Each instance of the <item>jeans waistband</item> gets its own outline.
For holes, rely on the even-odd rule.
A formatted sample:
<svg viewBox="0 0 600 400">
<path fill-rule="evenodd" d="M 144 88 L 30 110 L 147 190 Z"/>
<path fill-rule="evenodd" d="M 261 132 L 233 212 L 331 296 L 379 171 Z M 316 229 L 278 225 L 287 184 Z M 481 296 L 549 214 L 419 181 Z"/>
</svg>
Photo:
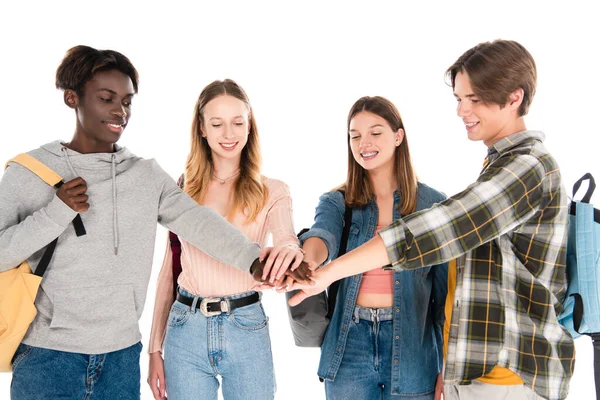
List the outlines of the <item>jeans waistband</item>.
<svg viewBox="0 0 600 400">
<path fill-rule="evenodd" d="M 354 311 L 354 316 L 355 320 L 379 321 L 391 321 L 393 318 L 393 307 L 383 308 L 369 308 L 356 305 Z"/>
</svg>

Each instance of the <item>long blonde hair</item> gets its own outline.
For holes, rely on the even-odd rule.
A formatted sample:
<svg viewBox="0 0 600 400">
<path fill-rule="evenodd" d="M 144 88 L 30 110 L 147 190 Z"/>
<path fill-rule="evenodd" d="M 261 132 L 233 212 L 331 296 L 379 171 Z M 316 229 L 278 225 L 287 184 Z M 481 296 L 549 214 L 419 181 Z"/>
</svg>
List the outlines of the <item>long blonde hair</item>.
<svg viewBox="0 0 600 400">
<path fill-rule="evenodd" d="M 407 215 L 412 213 L 416 210 L 417 198 L 417 178 L 411 160 L 406 132 L 400 146 L 395 149 L 394 156 L 393 173 L 396 179 L 398 190 L 401 195 L 401 202 L 399 206 L 401 215 Z M 366 205 L 370 199 L 374 198 L 373 187 L 366 171 L 354 158 L 348 137 L 347 137 L 348 161 L 348 175 L 345 183 L 337 189 L 345 189 L 345 200 L 347 205 L 353 207 L 360 207 Z M 400 114 L 394 104 L 385 98 L 378 96 L 371 97 L 365 96 L 356 101 L 349 112 L 347 120 L 347 132 L 349 132 L 351 120 L 360 112 L 368 112 L 384 118 L 394 132 L 400 129 L 405 130 Z"/>
<path fill-rule="evenodd" d="M 217 80 L 206 86 L 200 94 L 195 106 L 191 132 L 191 148 L 186 162 L 184 191 L 199 203 L 203 202 L 207 192 L 209 183 L 213 177 L 214 167 L 211 150 L 206 139 L 202 137 L 202 130 L 205 124 L 204 115 L 204 108 L 214 98 L 224 95 L 230 95 L 244 102 L 248 110 L 249 116 L 249 131 L 247 143 L 242 150 L 239 168 L 240 172 L 234 183 L 234 189 L 231 194 L 232 204 L 228 210 L 226 217 L 230 222 L 237 211 L 246 213 L 246 223 L 253 222 L 266 203 L 268 195 L 268 190 L 262 180 L 260 172 L 261 156 L 257 126 L 247 94 L 236 82 L 230 79 L 226 79 L 222 81 Z"/>
</svg>

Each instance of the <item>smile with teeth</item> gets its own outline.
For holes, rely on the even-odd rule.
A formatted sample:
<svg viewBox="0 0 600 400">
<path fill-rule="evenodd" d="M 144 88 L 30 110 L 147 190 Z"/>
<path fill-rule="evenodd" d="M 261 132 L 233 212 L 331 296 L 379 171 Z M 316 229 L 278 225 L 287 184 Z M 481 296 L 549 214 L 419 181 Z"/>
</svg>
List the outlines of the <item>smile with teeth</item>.
<svg viewBox="0 0 600 400">
<path fill-rule="evenodd" d="M 238 143 L 239 142 L 236 142 L 232 143 L 220 143 L 220 145 L 226 149 L 231 149 L 235 147 Z"/>
<path fill-rule="evenodd" d="M 126 123 L 114 123 L 104 122 L 104 123 L 112 132 L 121 134 L 124 128 L 125 124 Z"/>
<path fill-rule="evenodd" d="M 371 159 L 378 155 L 378 152 L 376 151 L 372 151 L 374 152 L 368 152 L 362 153 L 361 151 L 361 157 L 364 159 Z"/>
<path fill-rule="evenodd" d="M 480 122 L 476 121 L 478 122 L 465 122 L 466 127 L 469 128 L 470 128 L 478 124 Z"/>
</svg>

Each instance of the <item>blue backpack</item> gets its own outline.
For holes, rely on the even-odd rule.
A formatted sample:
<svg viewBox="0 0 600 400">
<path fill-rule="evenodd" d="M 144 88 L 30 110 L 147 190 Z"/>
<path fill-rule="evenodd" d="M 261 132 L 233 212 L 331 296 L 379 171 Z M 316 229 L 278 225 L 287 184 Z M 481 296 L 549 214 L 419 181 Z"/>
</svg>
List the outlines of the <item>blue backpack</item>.
<svg viewBox="0 0 600 400">
<path fill-rule="evenodd" d="M 567 294 L 563 302 L 564 310 L 558 317 L 559 321 L 571 334 L 575 338 L 584 335 L 590 336 L 593 344 L 594 360 L 594 369 L 596 392 L 596 398 L 600 400 L 600 210 L 594 208 L 590 201 L 595 188 L 595 181 L 591 174 L 587 173 L 574 184 L 573 191 L 573 198 L 569 210 L 569 225 L 567 249 L 567 273 L 568 285 Z M 588 190 L 581 201 L 574 201 L 575 195 L 584 180 L 589 180 Z"/>
<path fill-rule="evenodd" d="M 567 295 L 563 303 L 565 309 L 559 316 L 559 322 L 576 338 L 582 335 L 600 334 L 600 210 L 594 208 L 590 201 L 595 188 L 595 181 L 591 174 L 587 173 L 573 185 L 573 198 L 569 210 L 569 225 L 567 249 L 567 272 L 568 286 Z M 581 201 L 573 200 L 584 179 L 589 181 L 588 189 Z"/>
</svg>

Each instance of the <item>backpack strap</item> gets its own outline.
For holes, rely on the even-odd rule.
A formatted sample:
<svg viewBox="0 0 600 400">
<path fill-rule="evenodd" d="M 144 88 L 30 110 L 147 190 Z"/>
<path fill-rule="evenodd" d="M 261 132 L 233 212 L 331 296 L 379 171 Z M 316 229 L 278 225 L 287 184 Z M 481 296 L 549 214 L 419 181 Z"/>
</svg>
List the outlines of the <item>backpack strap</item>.
<svg viewBox="0 0 600 400">
<path fill-rule="evenodd" d="M 587 173 L 581 177 L 578 181 L 576 181 L 573 187 L 573 198 L 574 198 L 581 185 L 584 180 L 589 180 L 589 184 L 588 189 L 585 194 L 581 201 L 584 203 L 590 203 L 592 195 L 594 191 L 596 186 L 595 181 L 593 177 L 590 173 Z"/>
<path fill-rule="evenodd" d="M 63 178 L 44 164 L 30 155 L 23 153 L 9 160 L 5 165 L 5 169 L 7 168 L 9 163 L 14 162 L 28 169 L 49 185 L 59 189 L 64 183 Z M 58 239 L 58 237 L 48 244 L 35 270 L 34 275 L 42 277 L 44 274 L 50 262 L 54 252 Z M 86 234 L 86 230 L 81 219 L 81 217 L 78 213 L 72 222 L 77 236 L 81 236 Z"/>
<path fill-rule="evenodd" d="M 13 162 L 19 164 L 28 169 L 39 177 L 45 182 L 49 185 L 58 188 L 64 183 L 62 177 L 38 160 L 31 156 L 23 153 L 18 155 L 7 162 L 5 166 L 5 170 L 7 168 L 9 163 Z"/>
<path fill-rule="evenodd" d="M 347 245 L 352 218 L 352 208 L 345 205 L 345 192 L 342 190 L 340 190 L 344 198 L 345 211 L 344 216 L 344 224 L 338 254 L 336 258 L 338 258 L 346 253 L 347 249 Z M 327 316 L 330 321 L 334 311 L 338 290 L 339 290 L 340 280 L 334 282 L 329 286 L 327 294 L 328 296 L 328 311 Z"/>
<path fill-rule="evenodd" d="M 173 290 L 174 299 L 176 298 L 178 293 L 178 283 L 177 285 L 178 278 L 182 271 L 181 262 L 181 244 L 178 235 L 171 231 L 169 231 L 169 237 L 170 245 L 172 252 Z M 185 182 L 184 174 L 181 174 L 176 184 L 183 190 Z"/>
</svg>

